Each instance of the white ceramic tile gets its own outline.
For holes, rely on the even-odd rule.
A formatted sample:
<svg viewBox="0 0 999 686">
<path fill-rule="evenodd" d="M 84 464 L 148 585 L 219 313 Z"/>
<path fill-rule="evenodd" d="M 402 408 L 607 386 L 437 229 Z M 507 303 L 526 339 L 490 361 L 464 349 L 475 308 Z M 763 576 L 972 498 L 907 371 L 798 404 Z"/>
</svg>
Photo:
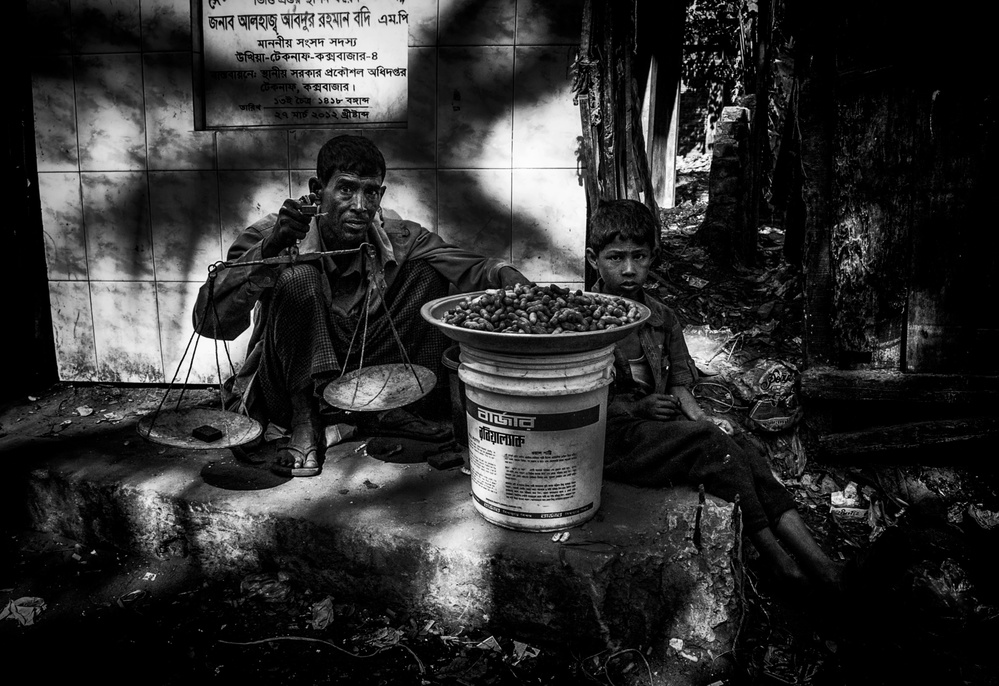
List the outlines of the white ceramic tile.
<svg viewBox="0 0 999 686">
<path fill-rule="evenodd" d="M 326 141 L 333 137 L 346 134 L 355 135 L 361 135 L 357 130 L 333 129 L 297 129 L 291 131 L 289 137 L 289 151 L 292 170 L 306 171 L 315 176 L 317 157 L 319 151 Z"/>
<path fill-rule="evenodd" d="M 131 170 L 145 169 L 146 160 L 145 133 L 142 87 L 142 72 L 140 54 L 100 55 L 75 58 L 76 97 L 81 161 L 81 169 L 86 171 Z"/>
<path fill-rule="evenodd" d="M 142 42 L 144 51 L 191 50 L 192 45 L 191 26 L 191 0 L 141 0 L 140 5 L 141 10 Z"/>
<path fill-rule="evenodd" d="M 404 10 L 408 13 L 409 35 L 409 46 L 431 46 L 436 44 L 437 40 L 438 18 L 438 0 L 407 0 Z"/>
<path fill-rule="evenodd" d="M 88 276 L 85 227 L 79 174 L 73 173 L 47 172 L 38 174 L 39 192 L 41 204 L 41 216 L 49 280 L 86 280 Z"/>
<path fill-rule="evenodd" d="M 516 0 L 439 0 L 439 45 L 512 45 L 514 41 Z"/>
<path fill-rule="evenodd" d="M 373 129 L 363 132 L 379 147 L 386 159 L 388 168 L 433 168 L 436 163 L 436 121 L 437 99 L 436 95 L 437 79 L 436 50 L 432 48 L 409 48 L 409 71 L 407 125 L 405 129 Z"/>
<path fill-rule="evenodd" d="M 222 258 L 220 232 L 218 183 L 215 172 L 149 172 L 152 231 L 157 281 L 197 281 L 206 278 L 210 266 Z"/>
<path fill-rule="evenodd" d="M 577 45 L 581 42 L 582 18 L 584 0 L 517 0 L 517 24 L 516 39 L 517 45 Z"/>
<path fill-rule="evenodd" d="M 443 170 L 438 173 L 440 205 L 439 234 L 446 240 L 487 256 L 509 260 L 511 256 L 511 170 Z"/>
<path fill-rule="evenodd" d="M 174 383 L 179 387 L 186 383 L 199 384 L 218 384 L 219 370 L 223 379 L 229 378 L 233 369 L 238 370 L 245 359 L 250 330 L 243 333 L 234 341 L 219 341 L 194 335 L 193 312 L 202 283 L 185 282 L 157 283 L 157 295 L 161 344 L 163 355 L 166 383 Z"/>
<path fill-rule="evenodd" d="M 571 57 L 564 47 L 516 48 L 515 56 L 516 64 L 513 127 L 513 163 L 515 167 L 577 167 L 576 152 L 580 143 L 581 133 L 580 110 L 573 102 L 570 71 Z"/>
<path fill-rule="evenodd" d="M 309 183 L 311 178 L 316 176 L 316 169 L 309 170 L 297 170 L 291 171 L 289 175 L 290 181 L 290 193 L 284 197 L 300 198 L 309 192 Z"/>
<path fill-rule="evenodd" d="M 289 133 L 285 130 L 248 129 L 220 131 L 216 133 L 219 169 L 238 170 L 263 169 L 286 170 L 289 166 Z"/>
<path fill-rule="evenodd" d="M 81 53 L 94 53 L 137 52 L 140 46 L 140 3 L 132 1 L 112 0 L 72 0 L 71 5 L 75 51 Z"/>
<path fill-rule="evenodd" d="M 96 381 L 98 378 L 89 283 L 84 282 L 60 281 L 49 281 L 49 298 L 58 373 L 61 381 Z"/>
<path fill-rule="evenodd" d="M 586 215 L 584 189 L 578 185 L 575 170 L 557 169 L 518 170 L 513 171 L 513 237 L 512 260 L 528 276 L 539 282 L 584 282 L 585 230 Z"/>
<path fill-rule="evenodd" d="M 102 382 L 157 383 L 164 381 L 157 315 L 157 307 L 154 284 L 150 282 L 112 282 L 92 281 L 90 285 L 94 319 L 94 335 L 97 354 L 98 378 Z"/>
<path fill-rule="evenodd" d="M 154 276 L 148 197 L 148 186 L 145 173 L 136 172 L 104 172 L 82 174 L 84 217 L 86 228 L 88 261 L 90 278 L 96 280 L 152 280 Z"/>
<path fill-rule="evenodd" d="M 214 169 L 216 160 L 214 131 L 194 131 L 195 120 L 191 73 L 191 59 L 189 53 L 170 52 L 146 54 L 143 58 L 143 80 L 148 163 L 149 169 Z"/>
<path fill-rule="evenodd" d="M 513 49 L 508 47 L 441 48 L 439 58 L 438 121 L 438 159 L 440 168 L 476 168 L 509 167 L 511 163 L 511 151 L 513 92 Z"/>
<path fill-rule="evenodd" d="M 45 36 L 45 40 L 36 40 L 26 41 L 23 48 L 34 54 L 69 54 L 72 50 L 72 25 L 70 0 L 33 0 L 26 4 L 26 16 L 27 24 L 24 28 L 26 36 Z M 32 68 L 36 67 L 33 61 Z"/>
<path fill-rule="evenodd" d="M 72 58 L 68 56 L 41 56 L 34 59 L 32 75 L 32 87 L 36 164 L 39 172 L 56 171 L 76 171 L 79 167 L 79 153 L 77 137 L 77 122 Z"/>
<path fill-rule="evenodd" d="M 389 169 L 386 178 L 386 192 L 383 198 L 382 207 L 386 213 L 393 213 L 406 220 L 413 221 L 434 232 L 438 230 L 437 211 L 437 182 L 436 173 L 432 170 L 405 170 Z"/>
<path fill-rule="evenodd" d="M 230 244 L 244 229 L 263 217 L 271 213 L 277 213 L 287 198 L 301 196 L 304 191 L 291 195 L 288 172 L 283 170 L 276 171 L 236 171 L 219 173 L 219 187 L 223 251 L 227 251 Z"/>
</svg>

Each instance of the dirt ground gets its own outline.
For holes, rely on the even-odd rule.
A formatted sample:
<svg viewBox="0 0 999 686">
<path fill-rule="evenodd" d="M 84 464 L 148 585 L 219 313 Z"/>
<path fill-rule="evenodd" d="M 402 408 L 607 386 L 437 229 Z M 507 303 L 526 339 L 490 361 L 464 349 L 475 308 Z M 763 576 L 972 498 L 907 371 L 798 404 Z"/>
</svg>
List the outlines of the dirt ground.
<svg viewBox="0 0 999 686">
<path fill-rule="evenodd" d="M 848 585 L 844 597 L 788 596 L 763 573 L 747 541 L 746 612 L 734 660 L 735 673 L 716 686 L 743 684 L 884 685 L 903 683 L 999 685 L 999 588 L 991 553 L 999 542 L 999 503 L 996 470 L 953 465 L 824 465 L 809 452 L 808 418 L 792 404 L 753 419 L 759 370 L 801 366 L 801 275 L 782 261 L 782 232 L 768 228 L 761 233 L 762 264 L 750 270 L 720 271 L 691 238 L 704 212 L 704 173 L 693 170 L 681 178 L 678 207 L 663 213 L 667 263 L 657 271 L 656 287 L 694 335 L 699 367 L 708 372 L 696 392 L 711 411 L 731 417 L 753 437 L 791 492 L 820 544 L 846 568 Z M 451 634 L 423 620 L 356 604 L 349 598 L 319 597 L 305 581 L 264 574 L 205 583 L 178 558 L 142 559 L 23 529 L 14 497 L 4 509 L 0 635 L 10 667 L 41 681 L 95 678 L 107 683 L 187 684 L 208 682 L 254 684 L 602 684 L 611 685 L 660 683 L 641 653 L 629 649 L 582 656 L 554 645 L 530 646 L 511 636 Z M 14 470 L 30 468 L 30 454 L 50 442 L 84 434 L 123 451 L 140 440 L 123 420 L 155 409 L 163 389 L 60 385 L 0 409 L 0 453 Z M 764 430 L 767 419 L 788 421 L 780 430 Z"/>
</svg>

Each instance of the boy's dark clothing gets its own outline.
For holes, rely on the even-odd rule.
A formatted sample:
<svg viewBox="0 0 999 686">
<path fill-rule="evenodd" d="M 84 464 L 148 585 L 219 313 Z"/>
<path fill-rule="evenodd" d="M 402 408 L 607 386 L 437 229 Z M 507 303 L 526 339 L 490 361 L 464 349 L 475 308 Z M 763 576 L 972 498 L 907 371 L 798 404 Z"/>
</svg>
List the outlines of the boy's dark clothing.
<svg viewBox="0 0 999 686">
<path fill-rule="evenodd" d="M 633 379 L 628 361 L 618 349 L 615 353 L 615 380 L 611 387 L 608 409 L 604 475 L 609 479 L 638 486 L 659 487 L 683 484 L 703 486 L 713 495 L 732 502 L 738 494 L 746 532 L 751 533 L 772 525 L 781 514 L 795 507 L 794 500 L 774 476 L 765 457 L 745 441 L 731 437 L 710 421 L 691 421 L 684 417 L 671 421 L 658 421 L 631 416 L 621 401 L 634 401 L 648 394 Z M 649 294 L 644 294 L 644 303 L 653 313 L 638 332 L 643 352 L 652 369 L 656 392 L 663 393 L 673 386 L 692 386 L 697 377 L 697 370 L 688 352 L 679 321 L 667 306 Z M 600 281 L 592 289 L 600 292 Z"/>
</svg>

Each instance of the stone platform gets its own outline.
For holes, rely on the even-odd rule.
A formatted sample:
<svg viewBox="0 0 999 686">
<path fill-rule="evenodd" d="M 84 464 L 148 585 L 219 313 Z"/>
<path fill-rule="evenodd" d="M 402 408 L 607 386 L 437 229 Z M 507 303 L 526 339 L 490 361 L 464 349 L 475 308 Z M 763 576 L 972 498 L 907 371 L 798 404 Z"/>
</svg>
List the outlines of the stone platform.
<svg viewBox="0 0 999 686">
<path fill-rule="evenodd" d="M 506 529 L 486 521 L 472 506 L 470 478 L 457 467 L 440 471 L 425 463 L 389 463 L 368 455 L 358 440 L 336 447 L 318 477 L 289 479 L 270 472 L 265 449 L 260 465 L 238 460 L 232 450 L 191 450 L 151 444 L 135 433 L 136 413 L 120 422 L 78 427 L 42 438 L 9 433 L 0 439 L 0 451 L 25 468 L 19 472 L 27 521 L 33 528 L 142 555 L 184 558 L 202 574 L 215 577 L 279 569 L 308 578 L 309 587 L 422 615 L 452 628 L 484 629 L 527 642 L 579 645 L 580 650 L 640 649 L 669 684 L 709 684 L 723 674 L 740 622 L 741 550 L 731 505 L 684 489 L 661 491 L 603 483 L 601 508 L 593 519 L 568 531 L 568 541 L 555 542 L 551 533 Z"/>
</svg>

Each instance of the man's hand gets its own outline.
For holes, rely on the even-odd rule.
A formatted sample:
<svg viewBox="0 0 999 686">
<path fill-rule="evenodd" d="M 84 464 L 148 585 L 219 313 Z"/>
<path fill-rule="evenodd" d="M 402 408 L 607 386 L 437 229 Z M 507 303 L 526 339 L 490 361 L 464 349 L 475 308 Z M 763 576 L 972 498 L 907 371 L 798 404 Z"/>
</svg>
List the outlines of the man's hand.
<svg viewBox="0 0 999 686">
<path fill-rule="evenodd" d="M 502 288 L 512 288 L 519 284 L 529 286 L 537 285 L 528 279 L 515 268 L 508 266 L 504 266 L 499 271 L 500 284 Z"/>
<path fill-rule="evenodd" d="M 306 216 L 301 212 L 301 207 L 306 203 L 304 198 L 300 200 L 286 199 L 280 210 L 272 232 L 269 237 L 265 239 L 261 249 L 264 258 L 277 256 L 281 251 L 294 245 L 306 236 L 310 225 L 310 217 Z"/>
<path fill-rule="evenodd" d="M 635 402 L 633 413 L 637 416 L 648 419 L 663 421 L 669 421 L 677 418 L 681 413 L 680 401 L 674 396 L 660 393 L 652 393 Z"/>
</svg>

